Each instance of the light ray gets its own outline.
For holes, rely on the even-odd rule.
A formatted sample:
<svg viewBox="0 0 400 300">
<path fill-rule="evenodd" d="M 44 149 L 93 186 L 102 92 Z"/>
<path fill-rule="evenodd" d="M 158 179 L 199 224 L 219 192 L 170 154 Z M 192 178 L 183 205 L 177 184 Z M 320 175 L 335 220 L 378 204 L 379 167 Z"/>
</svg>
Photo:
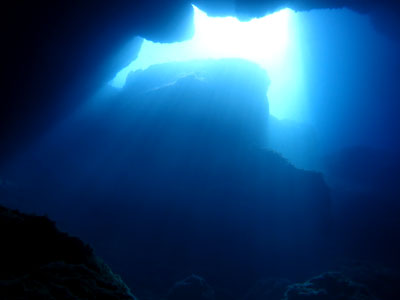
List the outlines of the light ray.
<svg viewBox="0 0 400 300">
<path fill-rule="evenodd" d="M 127 67 L 120 71 L 111 83 L 115 87 L 123 87 L 127 76 L 131 71 L 145 69 L 154 64 L 202 59 L 241 58 L 255 62 L 268 71 L 271 82 L 268 94 L 270 113 L 279 118 L 286 118 L 299 119 L 299 113 L 295 111 L 299 106 L 302 90 L 301 61 L 299 53 L 298 39 L 294 36 L 295 14 L 291 9 L 285 9 L 258 19 L 253 19 L 247 22 L 242 22 L 233 17 L 221 17 L 213 18 L 193 5 L 195 32 L 193 38 L 184 42 L 165 44 L 144 40 L 138 58 Z"/>
</svg>

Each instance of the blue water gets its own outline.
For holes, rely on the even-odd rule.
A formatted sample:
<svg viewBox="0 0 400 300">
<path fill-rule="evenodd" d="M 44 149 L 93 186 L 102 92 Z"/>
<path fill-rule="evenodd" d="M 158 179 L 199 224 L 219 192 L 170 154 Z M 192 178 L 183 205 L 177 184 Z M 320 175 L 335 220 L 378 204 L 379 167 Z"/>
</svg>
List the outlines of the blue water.
<svg viewBox="0 0 400 300">
<path fill-rule="evenodd" d="M 375 30 L 368 17 L 345 10 L 318 10 L 300 13 L 288 10 L 245 23 L 232 18 L 211 19 L 195 7 L 197 31 L 192 41 L 163 45 L 144 40 L 136 60 L 126 69 L 72 114 L 66 116 L 0 170 L 0 203 L 29 212 L 45 214 L 56 221 L 59 227 L 91 244 L 95 250 L 138 295 L 163 295 L 173 283 L 195 273 L 207 279 L 221 294 L 220 299 L 229 299 L 228 294 L 244 295 L 258 279 L 276 276 L 298 282 L 337 267 L 344 261 L 364 261 L 399 267 L 400 195 L 398 188 L 400 164 L 398 132 L 400 128 L 398 76 L 400 70 L 399 43 Z"/>
</svg>

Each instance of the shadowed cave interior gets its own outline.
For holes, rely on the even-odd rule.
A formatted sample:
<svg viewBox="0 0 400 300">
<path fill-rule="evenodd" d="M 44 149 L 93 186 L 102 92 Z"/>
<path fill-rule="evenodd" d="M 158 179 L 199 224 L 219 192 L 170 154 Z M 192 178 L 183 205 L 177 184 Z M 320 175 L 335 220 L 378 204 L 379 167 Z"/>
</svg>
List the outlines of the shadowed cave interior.
<svg viewBox="0 0 400 300">
<path fill-rule="evenodd" d="M 241 0 L 199 1 L 121 1 L 111 3 L 85 2 L 33 3 L 26 1 L 6 5 L 2 22 L 4 79 L 0 113 L 0 266 L 0 299 L 45 299 L 290 300 L 385 300 L 400 298 L 400 202 L 399 108 L 400 42 L 400 6 L 389 1 L 245 1 Z"/>
</svg>

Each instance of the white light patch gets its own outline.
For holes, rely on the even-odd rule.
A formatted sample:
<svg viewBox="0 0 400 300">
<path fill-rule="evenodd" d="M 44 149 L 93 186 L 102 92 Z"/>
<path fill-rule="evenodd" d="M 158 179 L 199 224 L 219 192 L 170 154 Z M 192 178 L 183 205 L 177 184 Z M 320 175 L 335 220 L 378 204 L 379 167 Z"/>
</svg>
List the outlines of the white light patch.
<svg viewBox="0 0 400 300">
<path fill-rule="evenodd" d="M 193 5 L 195 32 L 193 38 L 187 41 L 169 44 L 159 43 L 144 40 L 139 54 L 136 60 L 118 73 L 110 84 L 115 87 L 123 87 L 127 76 L 131 71 L 145 69 L 154 64 L 201 59 L 242 58 L 255 62 L 267 70 L 271 83 L 268 92 L 268 97 L 271 114 L 278 118 L 303 119 L 299 110 L 299 104 L 301 92 L 301 68 L 299 50 L 294 32 L 295 24 L 294 20 L 295 13 L 288 8 L 259 19 L 253 19 L 247 22 L 242 22 L 233 17 L 224 17 L 212 18 Z"/>
</svg>

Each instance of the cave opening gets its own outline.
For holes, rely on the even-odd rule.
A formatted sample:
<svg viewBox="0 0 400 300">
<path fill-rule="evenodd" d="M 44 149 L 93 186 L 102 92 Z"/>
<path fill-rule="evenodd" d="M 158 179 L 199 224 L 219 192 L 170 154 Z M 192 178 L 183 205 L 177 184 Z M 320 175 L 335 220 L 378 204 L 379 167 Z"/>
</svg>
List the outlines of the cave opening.
<svg viewBox="0 0 400 300">
<path fill-rule="evenodd" d="M 206 59 L 239 58 L 254 62 L 267 71 L 270 82 L 268 90 L 269 113 L 279 119 L 292 119 L 300 121 L 305 121 L 305 113 L 302 109 L 304 105 L 301 47 L 298 31 L 300 24 L 295 12 L 287 8 L 266 16 L 245 21 L 241 21 L 235 17 L 211 17 L 193 5 L 194 19 L 194 34 L 191 40 L 174 43 L 156 43 L 144 38 L 138 57 L 118 73 L 111 82 L 112 87 L 122 88 L 129 73 L 139 70 L 144 70 L 153 65 L 171 62 L 179 62 Z"/>
</svg>

